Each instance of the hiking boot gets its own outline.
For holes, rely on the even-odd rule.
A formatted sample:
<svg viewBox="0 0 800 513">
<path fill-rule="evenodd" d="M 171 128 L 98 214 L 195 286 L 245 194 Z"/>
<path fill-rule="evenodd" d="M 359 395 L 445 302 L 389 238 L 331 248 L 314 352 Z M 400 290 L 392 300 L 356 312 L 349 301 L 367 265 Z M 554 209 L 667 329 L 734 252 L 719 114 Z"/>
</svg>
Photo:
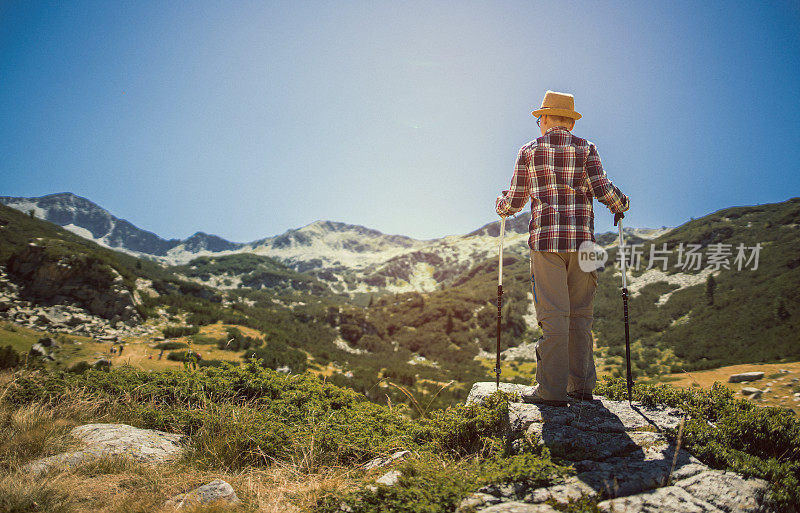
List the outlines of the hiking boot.
<svg viewBox="0 0 800 513">
<path fill-rule="evenodd" d="M 592 394 L 590 393 L 575 392 L 571 392 L 567 394 L 569 399 L 576 402 L 579 401 L 585 401 L 590 402 L 596 400 Z"/>
<path fill-rule="evenodd" d="M 527 404 L 533 404 L 553 406 L 561 406 L 559 407 L 567 406 L 567 401 L 551 400 L 545 399 L 538 395 L 537 388 L 534 388 L 529 391 L 523 392 L 520 394 L 523 402 Z"/>
</svg>

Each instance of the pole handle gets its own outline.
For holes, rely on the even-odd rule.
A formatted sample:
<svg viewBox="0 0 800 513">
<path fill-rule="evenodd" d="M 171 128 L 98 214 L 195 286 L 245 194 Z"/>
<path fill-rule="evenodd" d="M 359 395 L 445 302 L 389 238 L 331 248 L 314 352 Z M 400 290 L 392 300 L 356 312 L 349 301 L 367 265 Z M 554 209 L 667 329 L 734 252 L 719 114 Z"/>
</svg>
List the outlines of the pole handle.
<svg viewBox="0 0 800 513">
<path fill-rule="evenodd" d="M 620 258 L 622 277 L 622 285 L 623 289 L 627 289 L 626 266 L 626 262 L 624 246 L 624 241 L 622 220 L 620 218 L 618 221 L 619 245 Z"/>
</svg>

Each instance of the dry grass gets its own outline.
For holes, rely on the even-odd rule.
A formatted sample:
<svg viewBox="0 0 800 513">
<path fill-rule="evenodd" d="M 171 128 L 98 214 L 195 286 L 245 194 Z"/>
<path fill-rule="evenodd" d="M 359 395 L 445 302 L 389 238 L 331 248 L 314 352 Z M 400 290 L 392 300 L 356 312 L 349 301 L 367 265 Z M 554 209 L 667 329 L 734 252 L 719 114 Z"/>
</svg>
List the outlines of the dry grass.
<svg viewBox="0 0 800 513">
<path fill-rule="evenodd" d="M 703 371 L 696 371 L 665 375 L 660 379 L 656 378 L 651 382 L 658 382 L 662 380 L 678 388 L 694 388 L 710 389 L 715 382 L 720 382 L 739 395 L 743 387 L 755 387 L 767 391 L 754 403 L 763 406 L 775 406 L 789 408 L 800 414 L 800 399 L 795 399 L 793 386 L 799 382 L 792 382 L 792 378 L 800 378 L 800 362 L 788 362 L 775 364 L 741 364 Z M 765 377 L 757 381 L 738 383 L 728 383 L 729 375 L 752 371 L 761 371 L 765 372 Z M 778 373 L 784 369 L 788 373 Z"/>
<path fill-rule="evenodd" d="M 231 484 L 242 502 L 238 511 L 273 513 L 298 513 L 310 510 L 324 496 L 332 490 L 348 486 L 348 479 L 344 470 L 332 470 L 318 474 L 303 474 L 290 467 L 276 465 L 265 469 L 249 469 L 236 473 L 213 471 L 202 471 L 182 464 L 155 466 L 135 462 L 125 458 L 109 458 L 90 461 L 73 468 L 50 471 L 44 479 L 31 477 L 20 472 L 0 475 L 0 507 L 1 511 L 42 511 L 69 512 L 88 511 L 102 513 L 166 512 L 171 510 L 163 507 L 164 502 L 174 495 L 187 492 L 214 479 L 222 479 Z M 209 512 L 222 509 L 214 507 L 199 507 L 186 510 Z M 45 509 L 37 509 L 34 504 L 38 504 Z"/>
<path fill-rule="evenodd" d="M 73 426 L 89 423 L 116 421 L 113 405 L 87 401 L 77 393 L 60 401 L 58 405 L 32 404 L 18 407 L 3 400 L 4 392 L 14 378 L 12 373 L 2 373 L 0 377 L 0 511 L 11 513 L 33 512 L 72 513 L 82 512 L 115 513 L 164 512 L 163 503 L 172 496 L 189 491 L 215 479 L 223 479 L 231 484 L 242 502 L 237 511 L 277 513 L 309 512 L 321 498 L 332 491 L 351 487 L 355 481 L 352 469 L 318 467 L 308 460 L 289 463 L 274 462 L 270 467 L 230 470 L 217 466 L 211 468 L 188 457 L 171 464 L 155 466 L 141 463 L 125 457 L 110 457 L 90 460 L 73 467 L 52 469 L 43 477 L 32 476 L 20 470 L 24 464 L 38 458 L 74 449 L 81 444 L 68 435 Z M 210 513 L 232 509 L 207 506 L 183 510 Z M 308 458 L 313 461 L 314 455 L 309 453 Z M 223 436 L 216 443 L 224 443 Z"/>
</svg>

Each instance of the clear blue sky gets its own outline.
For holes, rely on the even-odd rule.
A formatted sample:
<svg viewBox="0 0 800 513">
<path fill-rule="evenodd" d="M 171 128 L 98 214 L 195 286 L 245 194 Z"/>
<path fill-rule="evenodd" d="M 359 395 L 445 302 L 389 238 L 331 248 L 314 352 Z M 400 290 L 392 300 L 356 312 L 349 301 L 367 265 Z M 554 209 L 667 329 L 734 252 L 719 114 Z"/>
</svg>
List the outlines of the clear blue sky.
<svg viewBox="0 0 800 513">
<path fill-rule="evenodd" d="M 0 0 L 0 195 L 31 196 L 67 191 L 89 198 L 115 214 L 164 237 L 182 238 L 201 230 L 241 242 L 271 235 L 321 219 L 365 225 L 386 232 L 425 238 L 464 233 L 496 218 L 492 208 L 495 195 L 508 185 L 518 148 L 539 134 L 531 113 L 547 89 L 571 92 L 583 117 L 573 132 L 596 143 L 609 178 L 632 198 L 631 226 L 675 225 L 724 207 L 778 201 L 800 195 L 800 4 L 796 1 L 587 2 L 293 1 L 256 2 L 152 1 L 116 2 Z M 597 231 L 611 230 L 611 214 L 597 203 Z"/>
</svg>

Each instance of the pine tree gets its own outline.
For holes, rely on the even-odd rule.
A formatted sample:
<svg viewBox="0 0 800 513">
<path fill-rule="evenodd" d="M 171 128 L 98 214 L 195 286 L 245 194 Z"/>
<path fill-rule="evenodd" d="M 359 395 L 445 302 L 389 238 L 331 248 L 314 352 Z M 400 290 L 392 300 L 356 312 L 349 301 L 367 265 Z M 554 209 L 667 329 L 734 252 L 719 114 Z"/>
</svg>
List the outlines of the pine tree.
<svg viewBox="0 0 800 513">
<path fill-rule="evenodd" d="M 775 304 L 775 314 L 779 323 L 787 319 L 791 315 L 786 307 L 785 303 L 782 297 L 777 297 Z"/>
<path fill-rule="evenodd" d="M 706 293 L 707 303 L 709 306 L 714 305 L 714 294 L 716 286 L 716 281 L 711 273 L 708 277 L 706 285 Z"/>
</svg>

